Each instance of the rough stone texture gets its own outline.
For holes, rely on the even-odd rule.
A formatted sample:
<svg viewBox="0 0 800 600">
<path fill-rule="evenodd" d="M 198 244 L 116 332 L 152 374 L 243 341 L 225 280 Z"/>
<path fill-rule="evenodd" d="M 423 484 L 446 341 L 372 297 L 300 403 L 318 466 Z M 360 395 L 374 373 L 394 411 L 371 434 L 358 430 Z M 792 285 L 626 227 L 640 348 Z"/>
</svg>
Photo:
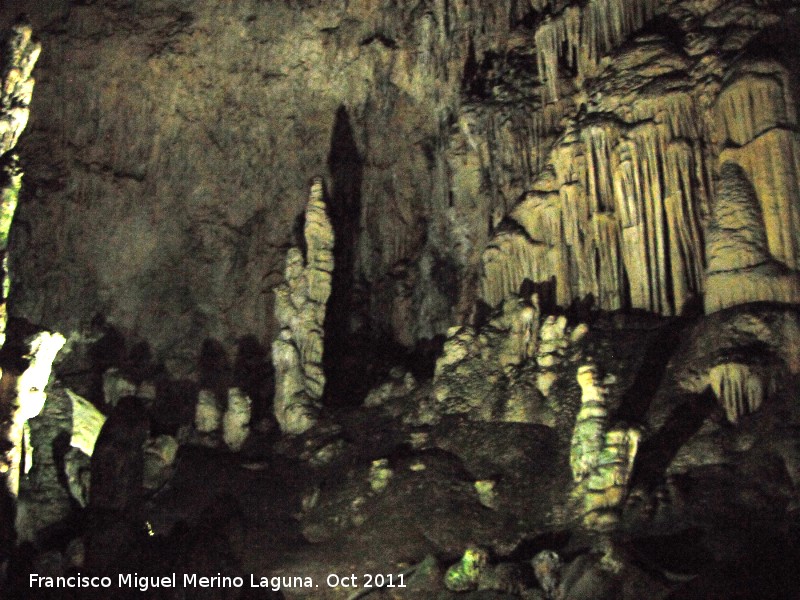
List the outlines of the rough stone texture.
<svg viewBox="0 0 800 600">
<path fill-rule="evenodd" d="M 276 376 L 274 407 L 275 416 L 282 430 L 287 433 L 300 434 L 312 427 L 316 421 L 326 381 L 323 369 L 323 356 L 327 302 L 330 297 L 334 267 L 334 232 L 323 196 L 322 180 L 316 179 L 312 185 L 303 223 L 303 247 L 291 247 L 286 256 L 285 282 L 275 289 L 275 303 L 276 319 L 281 328 L 278 337 L 273 343 L 273 360 Z"/>
<path fill-rule="evenodd" d="M 440 573 L 476 544 L 489 550 L 492 575 L 463 597 L 544 597 L 534 582 L 515 579 L 541 548 L 566 557 L 556 594 L 584 598 L 738 597 L 783 598 L 797 596 L 800 328 L 795 306 L 752 301 L 783 299 L 772 277 L 741 285 L 760 260 L 781 276 L 797 270 L 797 11 L 794 3 L 742 0 L 649 0 L 367 2 L 358 0 L 220 3 L 209 0 L 98 0 L 83 3 L 27 2 L 44 46 L 30 126 L 18 145 L 26 172 L 19 217 L 9 239 L 14 279 L 11 313 L 31 323 L 90 341 L 58 373 L 99 406 L 102 374 L 112 366 L 133 383 L 156 381 L 154 404 L 111 417 L 98 442 L 92 474 L 103 485 L 83 527 L 89 567 L 148 573 L 160 570 L 326 575 L 346 571 L 419 573 L 425 597 L 447 596 Z M 240 384 L 241 365 L 226 361 L 237 342 L 247 341 L 259 366 L 280 331 L 272 301 L 290 246 L 303 258 L 303 190 L 317 173 L 324 177 L 335 244 L 323 363 L 329 394 L 354 404 L 329 410 L 336 426 L 312 428 L 306 436 L 278 436 L 276 429 L 254 427 L 240 452 L 186 446 L 168 486 L 141 502 L 142 450 L 149 415 L 158 434 L 190 423 L 199 388 L 222 397 L 232 387 L 268 395 L 265 376 Z M 606 428 L 591 470 L 575 490 L 569 456 L 583 391 L 574 376 L 583 354 L 593 356 L 615 376 L 593 381 L 594 397 L 604 388 L 608 414 L 633 425 Z M 401 364 L 420 376 L 412 390 L 394 381 L 369 408 L 347 393 Z M 533 349 L 530 319 L 502 321 L 536 292 L 541 314 L 569 314 L 542 323 Z M 286 591 L 288 597 L 348 598 L 354 590 Z M 133 348 L 153 362 L 152 374 L 123 365 Z M 56 571 L 61 547 L 36 556 L 33 567 Z M 302 355 L 297 348 L 284 362 L 305 390 Z M 434 335 L 449 331 L 433 381 Z M 419 344 L 418 353 L 382 363 L 377 357 Z M 703 298 L 727 307 L 701 317 Z M 575 316 L 592 324 L 590 332 L 567 327 Z M 489 503 L 474 485 L 494 481 Z M 614 544 L 595 535 L 609 525 Z M 748 252 L 730 252 L 731 242 L 744 242 Z"/>
</svg>

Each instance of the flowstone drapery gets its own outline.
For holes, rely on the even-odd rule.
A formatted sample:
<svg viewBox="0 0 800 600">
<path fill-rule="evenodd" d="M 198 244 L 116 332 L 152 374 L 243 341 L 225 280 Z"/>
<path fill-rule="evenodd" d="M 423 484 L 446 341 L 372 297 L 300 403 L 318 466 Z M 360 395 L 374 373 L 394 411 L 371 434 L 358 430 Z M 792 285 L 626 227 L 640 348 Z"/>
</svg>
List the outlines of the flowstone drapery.
<svg viewBox="0 0 800 600">
<path fill-rule="evenodd" d="M 326 304 L 330 295 L 333 269 L 334 232 L 323 197 L 323 185 L 320 178 L 313 183 L 305 214 L 304 237 L 305 246 L 304 251 L 297 247 L 290 248 L 286 258 L 285 281 L 275 289 L 275 317 L 281 328 L 278 338 L 273 342 L 272 355 L 276 373 L 276 384 L 274 406 L 275 416 L 282 431 L 291 434 L 302 434 L 316 423 L 325 384 L 322 362 Z"/>
</svg>

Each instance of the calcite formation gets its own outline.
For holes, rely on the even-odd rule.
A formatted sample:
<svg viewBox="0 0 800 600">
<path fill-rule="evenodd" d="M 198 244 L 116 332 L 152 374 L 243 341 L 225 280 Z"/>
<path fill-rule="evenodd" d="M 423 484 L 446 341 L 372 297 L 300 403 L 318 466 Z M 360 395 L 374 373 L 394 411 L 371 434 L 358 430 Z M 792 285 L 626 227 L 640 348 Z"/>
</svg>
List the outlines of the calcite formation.
<svg viewBox="0 0 800 600">
<path fill-rule="evenodd" d="M 216 397 L 210 390 L 204 389 L 198 393 L 198 399 L 195 410 L 194 422 L 196 430 L 202 434 L 211 434 L 219 430 L 222 422 L 222 412 L 219 407 Z"/>
<path fill-rule="evenodd" d="M 144 446 L 143 477 L 143 486 L 145 490 L 156 490 L 160 488 L 168 481 L 172 474 L 172 470 L 178 453 L 179 445 L 176 439 L 169 435 L 161 435 L 147 440 Z"/>
<path fill-rule="evenodd" d="M 498 361 L 503 368 L 516 367 L 535 356 L 538 339 L 540 315 L 538 296 L 533 294 L 529 300 L 519 297 L 510 297 L 505 300 L 501 314 L 491 322 L 491 326 L 501 331 L 506 331 L 506 337 L 501 346 Z"/>
<path fill-rule="evenodd" d="M 9 284 L 7 258 L 7 248 L 10 226 L 17 207 L 18 198 L 22 182 L 22 173 L 18 165 L 18 158 L 13 151 L 28 122 L 33 90 L 35 81 L 31 74 L 41 52 L 41 44 L 33 38 L 32 27 L 23 20 L 14 25 L 2 54 L 2 63 L 0 74 L 0 264 L 2 275 L 2 294 L 0 298 L 0 347 L 4 343 L 6 331 L 6 301 L 9 291 Z"/>
<path fill-rule="evenodd" d="M 45 390 L 50 380 L 53 362 L 66 341 L 59 333 L 41 332 L 27 340 L 28 351 L 26 356 L 29 360 L 28 367 L 18 376 L 9 371 L 3 372 L 0 384 L 0 396 L 8 416 L 4 419 L 2 427 L 2 439 L 8 440 L 9 445 L 0 464 L 0 471 L 6 474 L 6 482 L 10 491 L 16 495 L 19 485 L 19 472 L 26 442 L 25 429 L 26 421 L 38 415 L 44 406 L 47 398 Z"/>
<path fill-rule="evenodd" d="M 570 463 L 574 482 L 579 482 L 585 479 L 597 466 L 604 443 L 605 434 L 608 427 L 608 405 L 607 392 L 600 379 L 599 372 L 595 365 L 590 364 L 579 367 L 577 375 L 577 380 L 581 388 L 581 406 L 577 416 L 571 444 Z"/>
<path fill-rule="evenodd" d="M 713 217 L 707 233 L 707 250 L 708 260 L 706 280 L 705 308 L 707 313 L 754 301 L 770 301 L 793 303 L 800 301 L 800 274 L 772 255 L 761 205 L 752 184 L 743 169 L 737 163 L 727 162 L 721 166 Z"/>
<path fill-rule="evenodd" d="M 433 384 L 433 401 L 430 405 L 423 403 L 420 412 L 423 422 L 430 422 L 444 414 L 463 414 L 474 420 L 553 425 L 554 406 L 544 400 L 558 376 L 558 368 L 567 357 L 569 350 L 585 335 L 585 326 L 579 326 L 574 341 L 566 317 L 550 315 L 542 319 L 537 293 L 525 298 L 512 294 L 487 324 L 479 329 L 472 326 L 453 327 L 449 330 L 441 354 L 436 363 Z"/>
<path fill-rule="evenodd" d="M 66 393 L 70 399 L 72 407 L 72 433 L 70 441 L 71 446 L 81 451 L 87 456 L 91 457 L 93 453 L 95 444 L 106 419 L 105 415 L 98 410 L 92 403 L 67 388 Z"/>
<path fill-rule="evenodd" d="M 573 479 L 578 485 L 578 495 L 582 497 L 582 515 L 584 524 L 588 529 L 605 530 L 617 523 L 619 508 L 624 500 L 638 449 L 640 434 L 637 428 L 609 427 L 607 392 L 599 378 L 599 373 L 596 365 L 590 364 L 578 368 L 577 379 L 582 391 L 581 405 L 573 434 L 570 457 Z"/>
<path fill-rule="evenodd" d="M 563 565 L 563 559 L 555 552 L 551 550 L 543 550 L 535 555 L 531 561 L 531 565 L 537 580 L 545 594 L 546 600 L 557 600 Z"/>
<path fill-rule="evenodd" d="M 583 509 L 584 513 L 583 518 L 584 525 L 590 529 L 603 530 L 614 526 L 618 520 L 618 511 L 626 497 L 640 438 L 640 432 L 634 428 L 613 428 L 604 434 L 603 447 L 599 454 L 595 468 L 587 477 Z"/>
<path fill-rule="evenodd" d="M 252 407 L 252 401 L 240 388 L 232 388 L 228 390 L 227 401 L 227 407 L 222 419 L 222 438 L 228 448 L 232 451 L 237 452 L 242 448 L 250 433 L 250 426 Z"/>
<path fill-rule="evenodd" d="M 273 344 L 272 352 L 276 375 L 276 386 L 274 408 L 276 418 L 283 433 L 302 434 L 315 424 L 325 384 L 322 362 L 326 304 L 330 295 L 333 266 L 334 233 L 323 197 L 323 182 L 318 178 L 313 183 L 305 214 L 303 251 L 295 246 L 289 250 L 286 261 L 285 282 L 275 289 L 275 316 L 281 328 L 279 336 Z"/>
<path fill-rule="evenodd" d="M 724 409 L 728 422 L 735 424 L 743 416 L 759 409 L 767 395 L 769 387 L 769 382 L 764 380 L 764 375 L 757 367 L 739 362 L 724 362 L 711 368 L 709 372 L 709 378 L 714 394 Z"/>
<path fill-rule="evenodd" d="M 463 592 L 477 589 L 481 576 L 488 567 L 489 553 L 483 548 L 475 546 L 467 548 L 459 562 L 453 565 L 447 570 L 444 580 L 445 587 L 449 590 L 456 592 Z"/>
</svg>

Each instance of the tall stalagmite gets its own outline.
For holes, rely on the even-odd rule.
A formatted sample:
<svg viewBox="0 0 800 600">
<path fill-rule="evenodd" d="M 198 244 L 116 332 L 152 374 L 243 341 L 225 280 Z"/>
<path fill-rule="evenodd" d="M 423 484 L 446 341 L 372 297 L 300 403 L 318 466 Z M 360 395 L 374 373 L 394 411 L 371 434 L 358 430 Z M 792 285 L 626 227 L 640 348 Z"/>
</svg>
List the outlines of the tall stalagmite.
<svg viewBox="0 0 800 600">
<path fill-rule="evenodd" d="M 334 234 L 323 197 L 323 184 L 319 178 L 313 183 L 305 214 L 304 237 L 305 248 L 291 247 L 286 258 L 285 282 L 275 289 L 275 316 L 281 327 L 278 338 L 273 342 L 272 353 L 276 374 L 276 385 L 274 405 L 275 415 L 283 433 L 302 434 L 315 424 L 325 384 L 322 363 L 326 304 L 331 292 Z"/>
</svg>

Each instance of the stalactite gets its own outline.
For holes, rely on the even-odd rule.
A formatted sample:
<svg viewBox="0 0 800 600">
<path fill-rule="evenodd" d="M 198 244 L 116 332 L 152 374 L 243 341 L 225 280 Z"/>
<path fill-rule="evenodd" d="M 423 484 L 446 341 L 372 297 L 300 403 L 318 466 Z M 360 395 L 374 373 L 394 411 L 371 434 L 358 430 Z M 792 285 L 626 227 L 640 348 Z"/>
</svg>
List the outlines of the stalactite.
<svg viewBox="0 0 800 600">
<path fill-rule="evenodd" d="M 540 78 L 546 82 L 550 100 L 558 100 L 558 69 L 560 58 L 565 57 L 569 65 L 577 67 L 577 77 L 579 84 L 586 78 L 592 76 L 600 59 L 611 50 L 625 41 L 630 34 L 640 29 L 655 15 L 659 3 L 655 0 L 590 0 L 581 8 L 570 6 L 557 16 L 547 16 L 537 29 L 535 35 L 537 62 Z"/>
<path fill-rule="evenodd" d="M 749 365 L 733 362 L 726 362 L 713 367 L 709 372 L 710 384 L 715 395 L 724 408 L 728 421 L 735 424 L 744 415 L 758 410 L 764 401 L 766 394 L 766 386 L 761 376 Z"/>
</svg>

